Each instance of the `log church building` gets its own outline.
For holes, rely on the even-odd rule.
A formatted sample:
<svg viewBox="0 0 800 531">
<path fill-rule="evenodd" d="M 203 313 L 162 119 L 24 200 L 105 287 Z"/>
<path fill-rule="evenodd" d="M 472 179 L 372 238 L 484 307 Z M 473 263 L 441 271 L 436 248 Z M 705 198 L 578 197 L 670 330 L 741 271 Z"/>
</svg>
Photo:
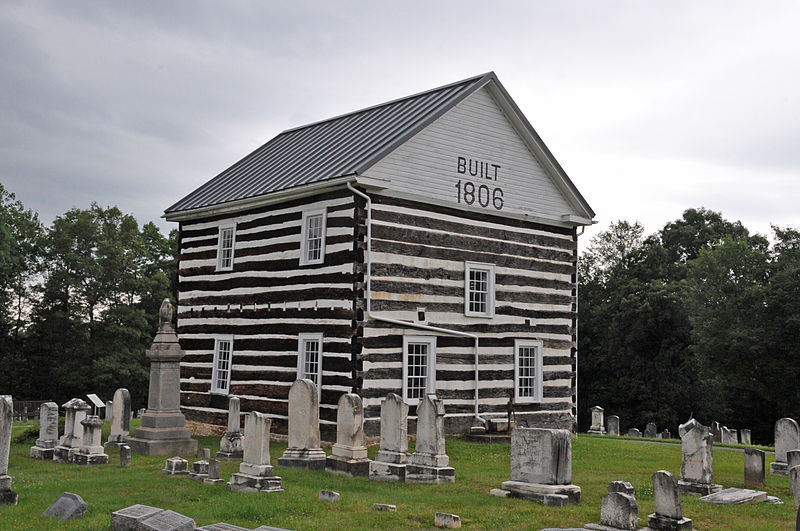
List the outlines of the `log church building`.
<svg viewBox="0 0 800 531">
<path fill-rule="evenodd" d="M 286 431 L 288 389 L 297 378 L 309 378 L 318 385 L 323 436 L 334 428 L 338 397 L 351 391 L 363 397 L 366 433 L 378 435 L 381 399 L 393 391 L 409 403 L 412 420 L 419 399 L 432 392 L 445 401 L 447 431 L 459 433 L 505 414 L 512 399 L 518 423 L 529 426 L 570 428 L 576 418 L 577 374 L 577 237 L 595 214 L 492 72 L 424 92 L 283 132 L 167 209 L 165 219 L 179 223 L 178 334 L 186 354 L 180 365 L 181 408 L 189 420 L 225 426 L 229 395 L 239 396 L 242 410 L 269 413 L 276 431 Z"/>
</svg>

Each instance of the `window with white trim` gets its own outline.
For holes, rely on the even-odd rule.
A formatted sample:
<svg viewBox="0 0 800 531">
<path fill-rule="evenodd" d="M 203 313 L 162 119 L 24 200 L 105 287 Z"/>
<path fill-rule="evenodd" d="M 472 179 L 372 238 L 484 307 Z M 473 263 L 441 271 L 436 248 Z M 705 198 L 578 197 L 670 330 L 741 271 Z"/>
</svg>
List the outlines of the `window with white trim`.
<svg viewBox="0 0 800 531">
<path fill-rule="evenodd" d="M 490 264 L 473 262 L 465 262 L 465 315 L 469 316 L 484 317 L 493 317 L 495 304 L 495 268 L 494 264 Z"/>
<path fill-rule="evenodd" d="M 301 248 L 300 265 L 323 263 L 325 254 L 326 218 L 326 209 L 303 212 L 302 220 L 301 239 Z"/>
<path fill-rule="evenodd" d="M 420 399 L 424 398 L 427 393 L 436 393 L 435 354 L 435 336 L 404 336 L 403 347 L 403 397 L 405 402 L 412 405 L 418 404 Z"/>
<path fill-rule="evenodd" d="M 542 398 L 542 387 L 543 343 L 539 340 L 516 339 L 515 344 L 514 358 L 515 362 L 515 382 L 514 387 L 516 403 L 523 403 L 541 402 Z"/>
<path fill-rule="evenodd" d="M 228 271 L 233 269 L 235 237 L 235 225 L 219 226 L 219 228 L 217 262 L 217 271 Z"/>
<path fill-rule="evenodd" d="M 323 333 L 299 333 L 298 348 L 297 380 L 305 378 L 314 381 L 319 396 L 321 392 L 322 359 L 323 355 Z"/>
<path fill-rule="evenodd" d="M 230 385 L 231 365 L 233 349 L 233 335 L 229 336 L 222 336 L 215 338 L 215 343 L 213 361 L 211 392 L 214 393 L 228 394 Z"/>
</svg>

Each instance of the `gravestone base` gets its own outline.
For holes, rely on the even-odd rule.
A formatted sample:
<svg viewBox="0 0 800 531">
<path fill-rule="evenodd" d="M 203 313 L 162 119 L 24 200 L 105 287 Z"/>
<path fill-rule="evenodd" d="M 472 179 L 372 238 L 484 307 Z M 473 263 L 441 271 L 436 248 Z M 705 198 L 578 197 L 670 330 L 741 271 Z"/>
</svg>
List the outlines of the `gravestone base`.
<svg viewBox="0 0 800 531">
<path fill-rule="evenodd" d="M 208 478 L 208 474 L 206 473 L 200 473 L 190 472 L 188 476 L 191 480 L 199 482 L 204 482 Z"/>
<path fill-rule="evenodd" d="M 589 523 L 584 526 L 584 529 L 587 529 L 595 531 L 622 531 L 621 528 L 609 526 L 601 524 L 595 523 Z"/>
<path fill-rule="evenodd" d="M 367 477 L 370 473 L 370 460 L 366 458 L 348 458 L 341 456 L 331 455 L 326 458 L 325 470 L 332 473 L 349 477 Z"/>
<path fill-rule="evenodd" d="M 378 461 L 372 461 L 369 465 L 369 479 L 371 480 L 389 482 L 405 482 L 407 464 L 403 463 L 394 463 Z"/>
<path fill-rule="evenodd" d="M 204 484 L 217 485 L 225 482 L 224 481 L 224 480 L 219 478 L 215 479 L 211 479 L 207 477 L 202 480 Z"/>
<path fill-rule="evenodd" d="M 243 436 L 239 431 L 234 433 L 226 433 L 221 440 L 220 445 L 220 449 L 216 454 L 216 459 L 226 461 L 243 460 Z"/>
<path fill-rule="evenodd" d="M 692 530 L 692 520 L 684 517 L 680 519 L 676 519 L 653 513 L 648 516 L 648 528 L 657 531 L 677 531 Z"/>
<path fill-rule="evenodd" d="M 604 428 L 600 427 L 591 427 L 587 432 L 587 433 L 592 434 L 599 434 L 604 435 L 606 434 L 606 430 Z"/>
<path fill-rule="evenodd" d="M 89 454 L 79 453 L 75 453 L 73 463 L 79 465 L 97 465 L 108 464 L 109 460 L 109 456 L 107 454 L 99 453 Z"/>
<path fill-rule="evenodd" d="M 678 483 L 679 492 L 686 494 L 704 496 L 722 491 L 724 486 L 717 484 L 709 484 L 692 482 L 680 479 Z"/>
<path fill-rule="evenodd" d="M 326 465 L 326 454 L 321 448 L 315 449 L 296 449 L 288 448 L 278 460 L 278 465 L 289 468 L 293 468 L 317 470 L 324 470 Z"/>
<path fill-rule="evenodd" d="M 455 471 L 453 467 L 443 467 L 429 466 L 414 464 L 408 464 L 406 468 L 405 481 L 409 483 L 442 484 L 451 483 L 455 483 Z"/>
<path fill-rule="evenodd" d="M 0 506 L 5 505 L 17 505 L 18 501 L 18 493 L 10 490 L 12 479 L 12 477 L 8 475 L 0 475 Z"/>
<path fill-rule="evenodd" d="M 566 485 L 557 485 L 530 483 L 517 481 L 506 481 L 501 484 L 502 489 L 510 492 L 513 497 L 518 497 L 535 501 L 544 502 L 544 496 L 551 494 L 562 494 L 568 497 L 570 503 L 575 504 L 580 503 L 581 489 L 579 486 L 570 484 Z"/>
<path fill-rule="evenodd" d="M 121 437 L 120 439 L 114 440 L 109 439 L 104 445 L 105 448 L 114 447 L 120 447 L 128 444 L 127 438 Z"/>
<path fill-rule="evenodd" d="M 228 485 L 232 491 L 258 492 L 279 492 L 283 491 L 281 477 L 271 475 L 275 472 L 271 465 L 250 465 L 244 462 L 240 467 L 240 472 L 232 474 Z M 242 470 L 256 472 L 255 474 L 250 474 Z"/>
<path fill-rule="evenodd" d="M 129 439 L 128 444 L 134 453 L 139 455 L 154 456 L 181 455 L 196 455 L 198 444 L 196 440 L 190 438 L 160 439 L 161 440 L 150 439 L 134 438 Z M 186 430 L 187 437 L 190 430 Z"/>
<path fill-rule="evenodd" d="M 220 461 L 243 461 L 243 450 L 238 451 L 228 452 L 219 451 L 215 454 L 215 458 Z"/>
<path fill-rule="evenodd" d="M 45 448 L 37 446 L 30 447 L 30 457 L 34 459 L 43 460 L 53 460 L 55 451 L 55 448 Z"/>
<path fill-rule="evenodd" d="M 65 463 L 70 463 L 70 453 L 71 447 L 61 446 L 56 446 L 54 449 L 53 459 L 58 462 Z"/>
<path fill-rule="evenodd" d="M 779 462 L 777 461 L 770 464 L 770 473 L 777 475 L 788 476 L 788 471 L 789 467 L 787 462 Z"/>
</svg>

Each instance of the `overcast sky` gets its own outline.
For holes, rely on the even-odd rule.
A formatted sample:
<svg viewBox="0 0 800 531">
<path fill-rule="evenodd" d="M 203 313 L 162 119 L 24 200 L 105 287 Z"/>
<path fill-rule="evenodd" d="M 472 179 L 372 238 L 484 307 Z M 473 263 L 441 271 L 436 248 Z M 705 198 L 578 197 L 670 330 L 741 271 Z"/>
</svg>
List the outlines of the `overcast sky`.
<svg viewBox="0 0 800 531">
<path fill-rule="evenodd" d="M 792 1 L 440 1 L 140 1 L 117 2 L 2 0 L 0 8 L 0 182 L 46 222 L 73 207 L 116 205 L 142 222 L 155 221 L 165 230 L 175 225 L 160 219 L 164 209 L 283 130 L 414 93 L 493 70 L 597 214 L 598 225 L 585 233 L 590 236 L 616 219 L 639 220 L 650 234 L 691 207 L 705 206 L 766 235 L 772 224 L 800 227 L 800 2 Z"/>
</svg>

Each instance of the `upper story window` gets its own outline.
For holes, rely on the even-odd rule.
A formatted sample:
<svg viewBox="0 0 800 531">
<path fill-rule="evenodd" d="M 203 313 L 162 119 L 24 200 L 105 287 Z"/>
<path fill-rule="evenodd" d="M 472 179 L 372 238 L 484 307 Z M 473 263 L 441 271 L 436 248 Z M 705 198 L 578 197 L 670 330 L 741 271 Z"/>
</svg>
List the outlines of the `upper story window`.
<svg viewBox="0 0 800 531">
<path fill-rule="evenodd" d="M 297 380 L 305 378 L 313 381 L 317 389 L 318 395 L 321 395 L 322 358 L 323 356 L 323 333 L 299 333 L 298 348 Z"/>
<path fill-rule="evenodd" d="M 235 236 L 235 225 L 226 225 L 219 228 L 218 248 L 217 257 L 217 270 L 220 271 L 232 270 L 233 268 Z"/>
<path fill-rule="evenodd" d="M 217 393 L 228 394 L 230 385 L 231 364 L 233 349 L 233 336 L 220 336 L 215 339 L 215 344 L 213 362 L 211 389 L 211 393 Z"/>
<path fill-rule="evenodd" d="M 473 262 L 465 262 L 465 315 L 469 316 L 486 317 L 491 317 L 494 315 L 495 303 L 495 268 L 494 264 L 489 264 Z"/>
<path fill-rule="evenodd" d="M 515 362 L 515 402 L 522 403 L 540 402 L 542 398 L 542 387 L 543 343 L 539 340 L 516 339 L 515 344 L 514 358 Z"/>
<path fill-rule="evenodd" d="M 427 394 L 436 392 L 436 379 L 435 368 L 436 364 L 435 345 L 435 336 L 404 336 L 403 373 L 403 397 L 405 402 L 414 406 Z"/>
<path fill-rule="evenodd" d="M 310 211 L 304 212 L 302 218 L 300 265 L 323 263 L 325 254 L 326 216 L 326 209 Z"/>
</svg>

